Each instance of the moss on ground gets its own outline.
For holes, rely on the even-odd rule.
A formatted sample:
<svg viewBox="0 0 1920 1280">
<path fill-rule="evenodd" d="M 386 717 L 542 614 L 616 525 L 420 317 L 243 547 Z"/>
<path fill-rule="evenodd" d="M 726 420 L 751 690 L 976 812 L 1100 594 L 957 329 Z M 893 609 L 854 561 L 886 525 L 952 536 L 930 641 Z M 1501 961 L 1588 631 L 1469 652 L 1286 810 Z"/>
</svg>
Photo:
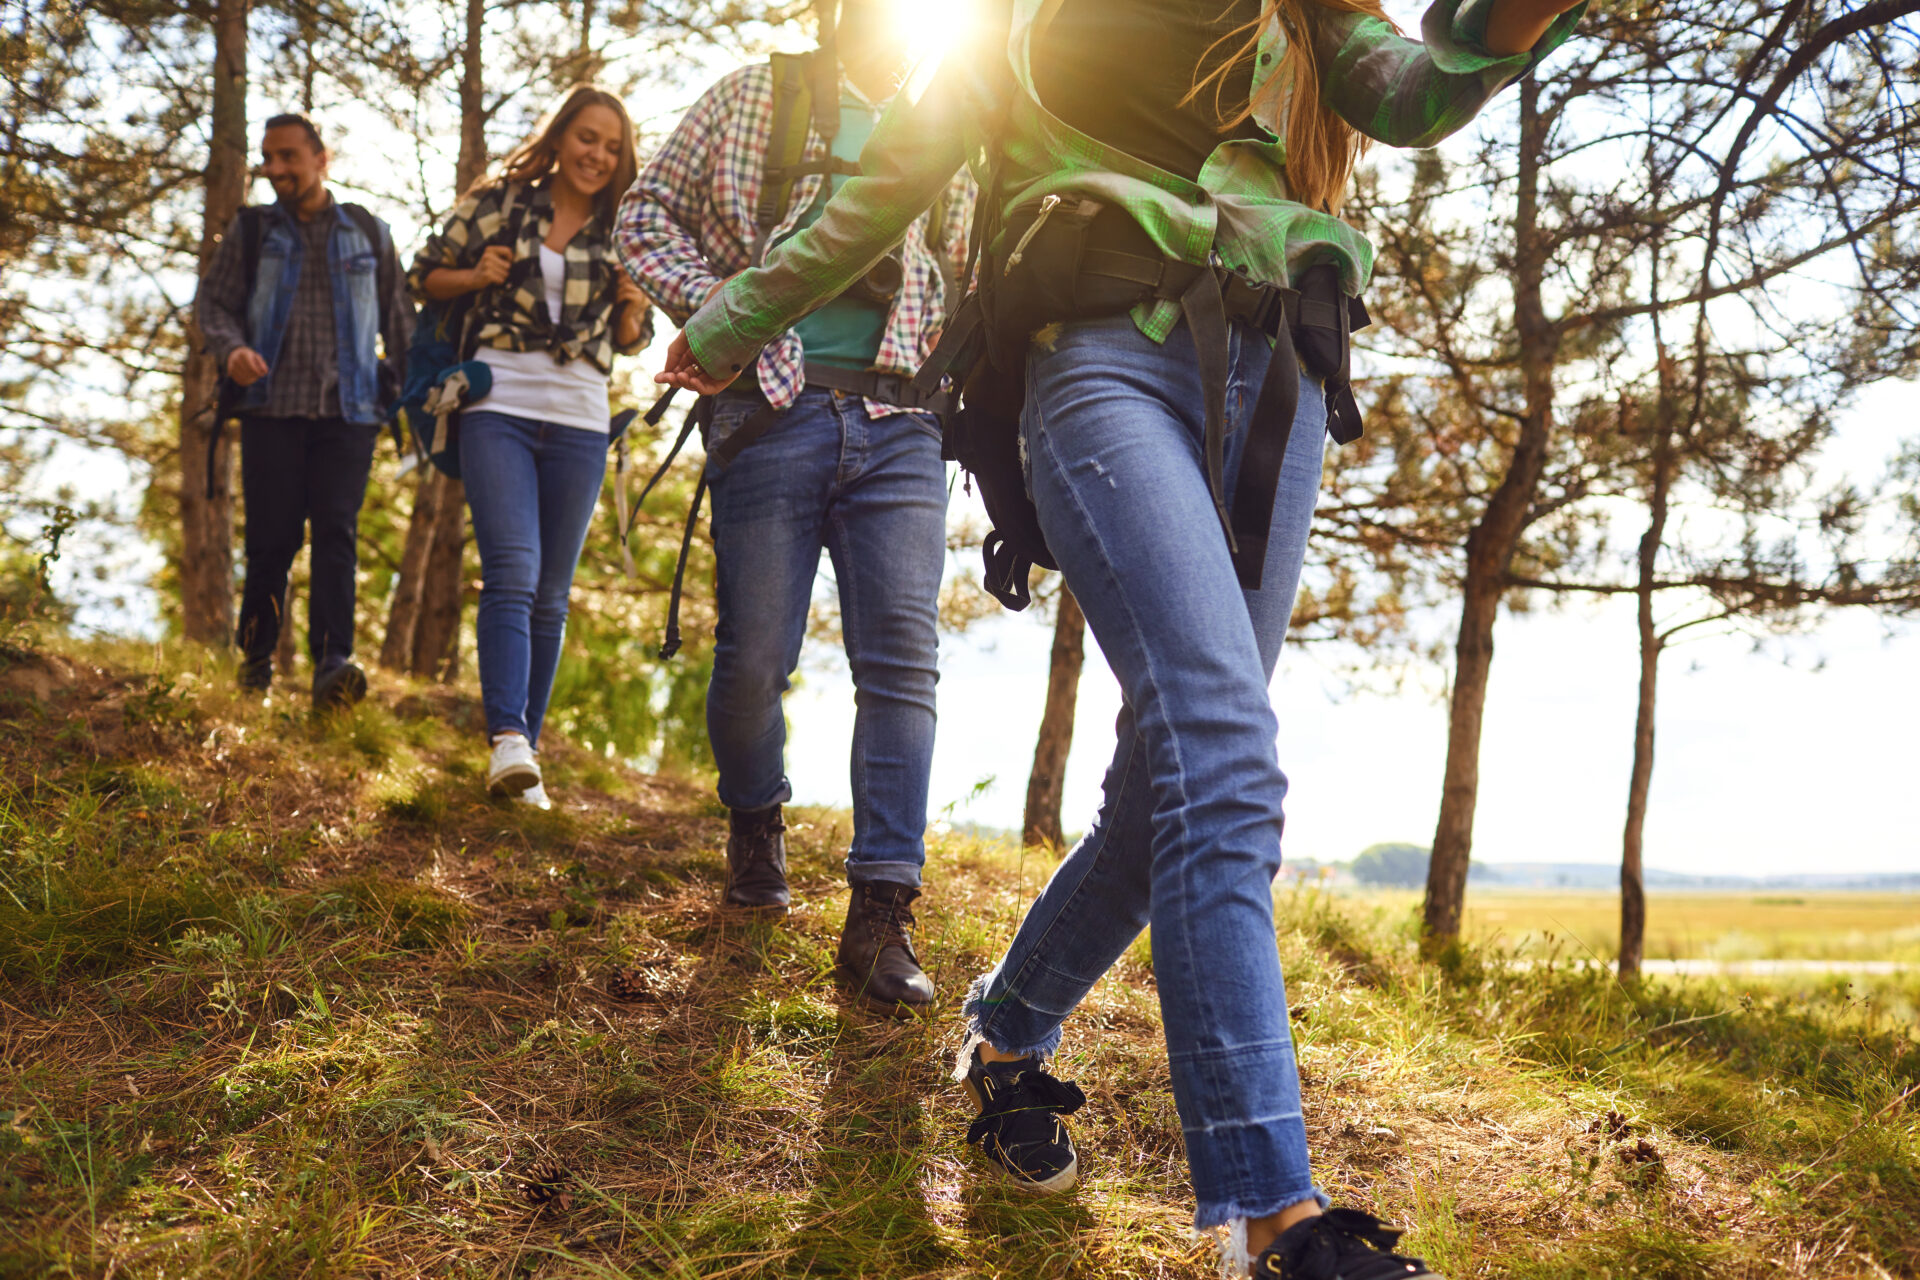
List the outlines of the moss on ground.
<svg viewBox="0 0 1920 1280">
<path fill-rule="evenodd" d="M 73 678 L 49 697 L 9 697 L 0 714 L 0 1277 L 1209 1276 L 1213 1264 L 1185 1226 L 1190 1206 L 1146 939 L 1130 950 L 1073 1025 L 1058 1068 L 1091 1096 L 1075 1123 L 1086 1179 L 1075 1196 L 1039 1202 L 1004 1191 L 962 1141 L 967 1109 L 946 1077 L 958 993 L 995 955 L 1050 866 L 1043 856 L 950 837 L 934 843 L 919 940 L 946 1001 L 937 1020 L 895 1024 L 851 1008 L 831 983 L 845 815 L 801 810 L 790 815 L 796 910 L 783 925 L 716 911 L 725 823 L 703 787 L 628 772 L 557 743 L 547 751 L 553 814 L 487 800 L 476 778 L 470 697 L 376 678 L 374 699 L 351 714 L 313 720 L 301 705 L 237 698 L 220 666 L 192 654 L 74 653 Z M 1920 1267 L 1920 1141 L 1909 1105 L 1920 1071 L 1913 1031 L 1841 986 L 1806 997 L 1720 983 L 1622 985 L 1590 969 L 1465 948 L 1444 965 L 1421 964 L 1405 917 L 1307 891 L 1283 892 L 1277 905 L 1308 1119 L 1321 1180 L 1337 1198 L 1395 1219 L 1450 1280 L 1913 1276 Z"/>
</svg>

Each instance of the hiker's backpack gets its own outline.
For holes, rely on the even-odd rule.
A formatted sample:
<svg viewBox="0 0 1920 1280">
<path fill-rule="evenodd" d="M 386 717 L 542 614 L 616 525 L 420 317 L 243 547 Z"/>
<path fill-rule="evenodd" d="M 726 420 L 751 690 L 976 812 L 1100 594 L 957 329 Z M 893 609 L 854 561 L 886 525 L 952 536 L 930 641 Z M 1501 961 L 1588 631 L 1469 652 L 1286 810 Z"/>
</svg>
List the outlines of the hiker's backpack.
<svg viewBox="0 0 1920 1280">
<path fill-rule="evenodd" d="M 390 415 L 397 431 L 404 429 L 412 441 L 416 457 L 455 479 L 459 479 L 458 414 L 464 406 L 484 398 L 491 389 L 491 368 L 474 359 L 476 304 L 484 289 L 443 300 L 429 299 L 418 311 L 408 354 L 406 381 Z M 498 244 L 511 248 L 518 242 L 527 208 L 519 183 L 506 187 L 500 227 L 480 247 L 481 254 Z"/>
<path fill-rule="evenodd" d="M 1263 283 L 1216 265 L 1195 266 L 1158 253 L 1118 251 L 1092 243 L 1095 219 L 1131 216 L 1090 196 L 1048 194 L 1003 214 L 1001 202 L 1006 114 L 987 124 L 989 174 L 972 222 L 963 278 L 969 290 L 915 380 L 916 391 L 931 393 L 949 376 L 960 403 L 944 421 L 943 456 L 958 463 L 978 490 L 993 527 L 983 540 L 984 587 L 1004 606 L 1017 612 L 1031 603 L 1030 571 L 1059 568 L 1040 527 L 1020 460 L 1020 419 L 1025 399 L 1026 350 L 1032 331 L 1051 322 L 1123 314 L 1148 298 L 1178 303 L 1194 337 L 1206 395 L 1205 467 L 1214 504 L 1243 588 L 1259 588 L 1279 473 L 1290 437 L 1301 370 L 1326 381 L 1329 430 L 1340 444 L 1359 438 L 1362 426 L 1350 385 L 1350 333 L 1369 323 L 1363 304 L 1340 293 L 1337 271 L 1330 264 L 1304 272 L 1297 290 Z M 1228 326 L 1233 319 L 1251 323 L 1274 339 L 1273 355 L 1252 415 L 1238 481 L 1230 500 L 1223 490 Z M 1018 89 L 1008 67 L 1000 101 L 1009 105 Z"/>
<path fill-rule="evenodd" d="M 376 281 L 382 305 L 392 294 L 395 282 L 392 254 L 380 252 L 388 241 L 379 218 L 359 204 L 343 203 L 339 206 L 362 233 L 375 253 L 377 262 Z M 267 206 L 244 206 L 237 213 L 243 273 L 249 300 L 257 277 Z M 217 454 L 223 425 L 237 414 L 237 403 L 245 389 L 231 379 L 223 367 L 218 372 L 214 430 L 210 432 L 207 462 L 207 493 L 214 491 Z M 397 425 L 393 430 L 396 447 L 401 447 L 401 438 Z"/>
</svg>

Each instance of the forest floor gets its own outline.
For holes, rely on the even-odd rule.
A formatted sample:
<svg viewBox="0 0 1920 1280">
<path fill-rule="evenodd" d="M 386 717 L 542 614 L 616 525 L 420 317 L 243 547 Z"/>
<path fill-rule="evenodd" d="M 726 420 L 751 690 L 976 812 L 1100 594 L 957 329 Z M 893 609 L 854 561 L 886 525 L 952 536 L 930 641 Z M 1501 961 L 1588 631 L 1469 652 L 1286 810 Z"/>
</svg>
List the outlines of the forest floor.
<svg viewBox="0 0 1920 1280">
<path fill-rule="evenodd" d="M 790 813 L 797 909 L 782 925 L 717 910 L 725 823 L 706 783 L 638 774 L 554 742 L 545 752 L 555 812 L 486 800 L 472 694 L 375 677 L 374 697 L 354 711 L 316 719 L 298 696 L 249 702 L 232 691 L 230 668 L 189 651 L 0 647 L 0 1277 L 1207 1277 L 1214 1263 L 1188 1228 L 1190 1205 L 1147 942 L 1136 945 L 1075 1018 L 1056 1069 L 1091 1099 L 1074 1121 L 1084 1180 L 1071 1196 L 1034 1200 L 1006 1191 L 963 1140 L 969 1109 L 949 1078 L 958 994 L 995 956 L 1052 863 L 1046 856 L 955 837 L 934 838 L 918 938 L 943 1004 L 927 1022 L 879 1020 L 842 1002 L 829 972 L 843 911 L 841 814 Z M 1725 981 L 1621 985 L 1599 970 L 1472 947 L 1421 963 L 1404 916 L 1311 891 L 1284 891 L 1276 902 L 1312 1147 L 1328 1192 L 1411 1229 L 1403 1244 L 1451 1279 L 1879 1277 L 1920 1275 L 1920 1043 L 1877 1002 L 1836 983 L 1808 995 Z"/>
</svg>

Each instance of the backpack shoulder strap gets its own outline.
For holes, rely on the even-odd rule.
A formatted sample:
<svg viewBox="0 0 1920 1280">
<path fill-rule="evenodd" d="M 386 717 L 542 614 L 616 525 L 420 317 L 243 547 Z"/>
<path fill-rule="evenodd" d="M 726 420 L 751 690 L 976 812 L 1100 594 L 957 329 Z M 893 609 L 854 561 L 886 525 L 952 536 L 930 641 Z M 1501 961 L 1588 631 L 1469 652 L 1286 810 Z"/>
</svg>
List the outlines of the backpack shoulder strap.
<svg viewBox="0 0 1920 1280">
<path fill-rule="evenodd" d="M 260 206 L 244 206 L 238 212 L 242 258 L 243 274 L 249 293 L 252 289 L 257 275 L 266 211 Z"/>
<path fill-rule="evenodd" d="M 394 256 L 389 250 L 391 239 L 383 221 L 360 204 L 347 203 L 342 205 L 343 210 L 363 234 L 376 255 L 379 297 L 382 307 L 393 292 L 395 263 L 391 260 Z"/>
<path fill-rule="evenodd" d="M 755 214 L 755 234 L 750 256 L 751 265 L 761 265 L 771 234 L 787 213 L 798 168 L 804 158 L 809 128 L 814 111 L 810 70 L 813 54 L 773 54 L 770 61 L 774 89 L 771 131 L 763 164 L 762 186 Z"/>
</svg>

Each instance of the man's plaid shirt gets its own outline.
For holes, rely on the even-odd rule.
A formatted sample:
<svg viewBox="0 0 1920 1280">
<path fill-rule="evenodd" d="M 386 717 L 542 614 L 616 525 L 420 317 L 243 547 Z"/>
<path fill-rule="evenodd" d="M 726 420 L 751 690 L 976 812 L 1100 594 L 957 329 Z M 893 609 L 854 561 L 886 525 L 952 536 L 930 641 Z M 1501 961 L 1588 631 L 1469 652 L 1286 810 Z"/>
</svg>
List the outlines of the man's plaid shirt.
<svg viewBox="0 0 1920 1280">
<path fill-rule="evenodd" d="M 1287 284 L 1307 267 L 1332 262 L 1349 294 L 1363 292 L 1374 264 L 1372 247 L 1363 235 L 1333 215 L 1301 204 L 1288 190 L 1284 136 L 1293 87 L 1274 82 L 1289 36 L 1277 16 L 1261 31 L 1250 101 L 1267 138 L 1223 140 L 1194 181 L 1139 161 L 1063 124 L 1040 106 L 1028 59 L 1037 36 L 1061 0 L 1011 0 L 1011 26 L 957 48 L 898 95 L 862 153 L 863 175 L 849 179 L 817 223 L 771 252 L 764 267 L 732 280 L 684 324 L 691 352 L 706 371 L 719 375 L 737 372 L 796 318 L 844 290 L 946 185 L 955 165 L 963 162 L 984 179 L 994 158 L 1000 164 L 1002 213 L 1052 194 L 1081 194 L 1124 207 L 1166 255 L 1197 266 L 1213 256 L 1261 281 Z M 1428 147 L 1465 125 L 1499 90 L 1525 74 L 1570 35 L 1586 6 L 1562 14 L 1531 52 L 1497 56 L 1485 44 L 1493 0 L 1432 0 L 1418 40 L 1402 37 L 1382 18 L 1326 6 L 1306 4 L 1324 104 L 1362 134 L 1391 146 Z M 1136 307 L 1134 319 L 1147 336 L 1162 342 L 1180 319 L 1176 301 Z M 1125 92 L 1124 69 L 1116 68 L 1115 92 Z"/>
<path fill-rule="evenodd" d="M 713 85 L 687 113 L 644 169 L 620 206 L 614 238 L 631 275 L 676 323 L 684 323 L 729 275 L 748 267 L 774 108 L 774 78 L 767 62 L 736 69 Z M 873 369 L 911 376 L 932 349 L 945 318 L 941 268 L 928 239 L 929 214 L 919 213 L 873 249 L 848 279 L 858 278 L 903 235 L 904 281 L 890 312 Z M 810 307 L 794 315 L 764 347 L 756 367 L 760 389 L 774 408 L 789 407 L 804 385 L 804 351 L 790 328 Z M 943 233 L 936 237 L 956 276 L 964 257 L 974 188 L 956 157 L 926 203 L 933 204 L 940 188 L 949 189 Z M 820 194 L 825 175 L 809 175 L 795 181 L 787 214 L 768 240 L 772 244 L 788 233 Z M 816 161 L 826 155 L 826 142 L 810 127 L 805 158 Z M 867 401 L 871 417 L 901 412 L 896 406 Z"/>
</svg>

